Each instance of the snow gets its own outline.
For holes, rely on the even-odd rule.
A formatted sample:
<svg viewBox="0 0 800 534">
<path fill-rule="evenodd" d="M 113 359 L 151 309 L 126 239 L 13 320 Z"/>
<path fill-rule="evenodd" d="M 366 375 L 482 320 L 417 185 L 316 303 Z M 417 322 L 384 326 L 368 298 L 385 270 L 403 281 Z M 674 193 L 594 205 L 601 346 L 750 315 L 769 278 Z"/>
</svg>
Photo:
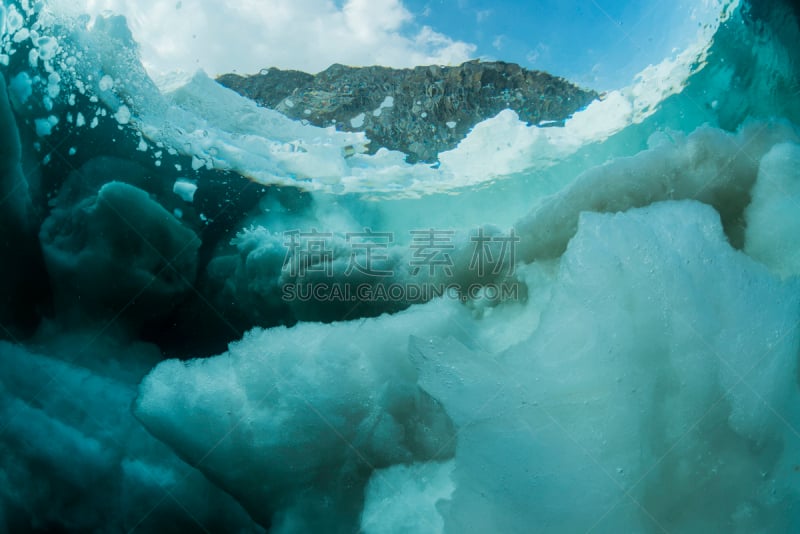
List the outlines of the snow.
<svg viewBox="0 0 800 534">
<path fill-rule="evenodd" d="M 350 120 L 350 125 L 354 128 L 361 128 L 364 124 L 365 119 L 365 115 L 364 113 L 360 113 L 354 117 Z"/>
<path fill-rule="evenodd" d="M 394 98 L 391 96 L 387 96 L 378 107 L 373 112 L 373 116 L 377 117 L 381 116 L 384 109 L 392 108 L 394 105 Z M 357 128 L 361 126 L 352 125 Z M 363 119 L 362 122 L 363 125 Z"/>
</svg>

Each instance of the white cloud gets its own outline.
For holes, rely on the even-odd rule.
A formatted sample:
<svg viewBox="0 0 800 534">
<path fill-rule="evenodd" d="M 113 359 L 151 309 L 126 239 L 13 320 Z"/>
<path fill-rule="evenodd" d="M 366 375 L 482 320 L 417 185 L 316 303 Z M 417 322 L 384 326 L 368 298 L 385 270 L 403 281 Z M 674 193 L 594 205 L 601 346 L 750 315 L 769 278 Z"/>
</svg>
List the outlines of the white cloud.
<svg viewBox="0 0 800 534">
<path fill-rule="evenodd" d="M 540 42 L 534 50 L 529 50 L 526 56 L 526 60 L 531 64 L 536 64 L 542 57 L 550 54 L 550 47 L 545 44 Z"/>
<path fill-rule="evenodd" d="M 492 44 L 493 48 L 494 48 L 499 51 L 505 46 L 506 39 L 506 35 L 497 35 L 493 41 Z"/>
<path fill-rule="evenodd" d="M 484 21 L 490 17 L 493 13 L 493 9 L 488 9 L 484 10 L 477 10 L 475 14 L 476 16 L 476 20 L 479 24 L 480 23 Z"/>
<path fill-rule="evenodd" d="M 476 49 L 475 45 L 452 39 L 426 26 L 420 28 L 414 24 L 414 17 L 400 0 L 346 0 L 341 8 L 331 0 L 238 0 L 234 2 L 212 2 L 208 0 L 182 0 L 178 2 L 158 0 L 85 0 L 85 11 L 92 15 L 108 11 L 126 16 L 135 38 L 140 44 L 143 61 L 150 72 L 161 73 L 177 70 L 191 72 L 201 67 L 212 76 L 227 72 L 252 73 L 271 66 L 317 72 L 334 63 L 404 67 L 425 64 L 456 64 L 471 58 Z"/>
</svg>

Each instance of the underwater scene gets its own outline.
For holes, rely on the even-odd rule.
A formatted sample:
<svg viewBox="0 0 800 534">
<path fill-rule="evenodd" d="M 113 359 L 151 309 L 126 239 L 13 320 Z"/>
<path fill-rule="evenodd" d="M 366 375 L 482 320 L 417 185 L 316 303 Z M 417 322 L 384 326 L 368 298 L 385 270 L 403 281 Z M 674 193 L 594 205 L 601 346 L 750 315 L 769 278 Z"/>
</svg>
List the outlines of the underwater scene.
<svg viewBox="0 0 800 534">
<path fill-rule="evenodd" d="M 391 0 L 244 0 L 227 6 L 202 0 L 5 0 L 0 8 L 0 534 L 5 533 L 686 533 L 798 533 L 800 524 L 800 6 L 788 0 L 569 1 Z"/>
</svg>

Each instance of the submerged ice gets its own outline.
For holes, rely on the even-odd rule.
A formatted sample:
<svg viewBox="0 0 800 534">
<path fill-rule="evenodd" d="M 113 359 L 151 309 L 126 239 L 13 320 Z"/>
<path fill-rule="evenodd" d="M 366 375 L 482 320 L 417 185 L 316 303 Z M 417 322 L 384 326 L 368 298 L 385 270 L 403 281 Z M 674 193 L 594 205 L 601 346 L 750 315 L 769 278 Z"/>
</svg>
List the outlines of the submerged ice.
<svg viewBox="0 0 800 534">
<path fill-rule="evenodd" d="M 533 523 L 542 531 L 659 531 L 699 532 L 721 528 L 728 532 L 790 531 L 797 527 L 792 505 L 798 499 L 789 456 L 780 453 L 798 447 L 797 411 L 798 287 L 787 284 L 727 244 L 717 213 L 705 205 L 687 201 L 662 203 L 614 215 L 585 213 L 557 268 L 539 326 L 530 337 L 497 354 L 490 346 L 469 347 L 452 340 L 416 340 L 412 348 L 421 364 L 421 387 L 441 401 L 460 432 L 453 475 L 455 490 L 445 516 L 447 531 L 522 532 Z"/>
<path fill-rule="evenodd" d="M 59 1 L 13 2 L 0 10 L 0 379 L 0 532 L 53 531 L 366 532 L 792 532 L 800 530 L 798 459 L 800 448 L 800 128 L 797 14 L 788 3 L 719 2 L 720 20 L 701 28 L 697 45 L 644 71 L 629 87 L 610 93 L 556 128 L 528 127 L 507 110 L 477 126 L 457 149 L 440 155 L 440 165 L 408 164 L 398 152 L 366 153 L 366 136 L 303 125 L 237 96 L 201 73 L 157 88 L 141 65 L 124 18 L 102 16 L 89 25 Z M 303 277 L 288 270 L 287 235 L 315 230 L 328 234 L 330 250 L 315 259 L 305 281 L 368 286 L 449 283 L 456 290 L 440 297 L 349 302 L 287 300 L 282 289 Z M 446 228 L 452 264 L 447 271 L 415 273 L 412 230 Z M 476 235 L 494 237 L 518 236 L 517 253 L 496 271 L 477 272 L 471 260 Z M 371 252 L 350 247 L 352 234 L 391 235 L 379 267 L 389 274 L 379 279 L 350 271 Z M 498 283 L 520 288 L 515 298 L 497 300 L 465 291 Z"/>
</svg>

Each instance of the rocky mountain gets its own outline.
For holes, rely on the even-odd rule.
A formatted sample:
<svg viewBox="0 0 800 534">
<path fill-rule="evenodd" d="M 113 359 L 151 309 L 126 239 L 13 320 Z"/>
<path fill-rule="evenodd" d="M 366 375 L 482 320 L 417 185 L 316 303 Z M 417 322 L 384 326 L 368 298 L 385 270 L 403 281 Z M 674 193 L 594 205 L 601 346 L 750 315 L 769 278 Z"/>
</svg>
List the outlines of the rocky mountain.
<svg viewBox="0 0 800 534">
<path fill-rule="evenodd" d="M 474 60 L 455 67 L 427 66 L 404 69 L 381 67 L 352 67 L 336 64 L 316 75 L 296 71 L 271 68 L 251 76 L 228 74 L 218 77 L 218 82 L 269 108 L 275 109 L 289 117 L 323 127 L 334 125 L 342 131 L 364 131 L 372 141 L 371 151 L 384 147 L 406 153 L 409 161 L 435 162 L 440 152 L 454 148 L 476 124 L 507 108 L 514 109 L 523 121 L 539 125 L 557 125 L 599 96 L 596 92 L 582 89 L 567 81 L 544 72 L 527 70 L 515 64 L 500 62 L 485 62 Z"/>
</svg>

